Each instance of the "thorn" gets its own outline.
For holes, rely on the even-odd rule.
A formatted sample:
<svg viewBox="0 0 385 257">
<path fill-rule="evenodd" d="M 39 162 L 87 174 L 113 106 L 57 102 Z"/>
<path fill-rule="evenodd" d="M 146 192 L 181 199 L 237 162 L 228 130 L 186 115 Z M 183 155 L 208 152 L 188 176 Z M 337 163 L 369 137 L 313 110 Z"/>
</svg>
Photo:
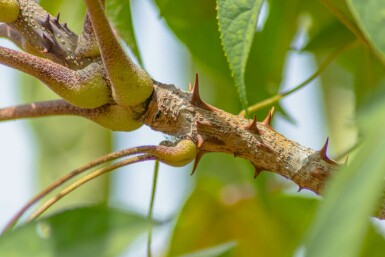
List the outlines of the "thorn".
<svg viewBox="0 0 385 257">
<path fill-rule="evenodd" d="M 192 94 L 191 103 L 203 109 L 210 111 L 214 111 L 217 109 L 209 105 L 202 101 L 202 100 L 200 97 L 199 90 L 199 86 L 198 73 L 196 73 L 196 75 L 194 85 L 192 89 Z"/>
<path fill-rule="evenodd" d="M 44 48 L 43 52 L 46 53 L 50 52 L 55 45 L 55 44 L 49 37 L 48 38 L 44 32 L 42 35 L 42 36 L 46 43 L 46 47 Z"/>
<path fill-rule="evenodd" d="M 191 83 L 189 83 L 189 92 L 192 93 L 193 87 Z"/>
<path fill-rule="evenodd" d="M 323 147 L 318 152 L 323 160 L 329 163 L 336 164 L 336 162 L 328 157 L 327 154 L 328 147 L 329 141 L 329 137 L 327 137 L 326 141 Z"/>
<path fill-rule="evenodd" d="M 62 27 L 67 33 L 72 33 L 72 32 L 68 27 L 67 23 L 64 23 Z"/>
<path fill-rule="evenodd" d="M 192 171 L 190 175 L 191 177 L 194 174 L 197 167 L 200 161 L 203 156 L 203 155 L 207 153 L 206 151 L 199 151 L 196 156 L 195 159 Z"/>
<path fill-rule="evenodd" d="M 53 29 L 50 22 L 50 16 L 48 13 L 47 16 L 45 20 L 42 25 L 48 30 L 52 33 L 53 33 Z"/>
<path fill-rule="evenodd" d="M 321 155 L 323 159 L 329 159 L 327 155 L 327 151 L 329 142 L 329 138 L 328 136 L 324 145 L 319 152 Z"/>
<path fill-rule="evenodd" d="M 56 17 L 56 18 L 53 19 L 53 21 L 58 28 L 62 28 L 61 24 L 59 23 L 60 13 L 61 12 L 59 12 Z"/>
<path fill-rule="evenodd" d="M 249 131 L 251 132 L 259 135 L 260 133 L 257 127 L 256 115 L 254 115 L 254 118 L 252 122 L 250 122 L 250 124 L 244 126 L 244 129 Z"/>
<path fill-rule="evenodd" d="M 272 129 L 271 124 L 271 120 L 274 113 L 275 108 L 273 107 L 275 106 L 273 106 L 266 117 L 263 122 L 264 125 L 269 128 Z"/>
<path fill-rule="evenodd" d="M 257 178 L 264 169 L 261 168 L 256 166 L 253 164 L 255 170 L 254 171 L 254 176 L 253 174 L 254 179 Z"/>
<path fill-rule="evenodd" d="M 298 193 L 304 189 L 306 188 L 299 186 L 298 190 L 297 191 Z"/>
<path fill-rule="evenodd" d="M 204 140 L 202 136 L 203 135 L 198 134 L 197 137 L 197 148 L 201 148 L 204 142 Z"/>
</svg>

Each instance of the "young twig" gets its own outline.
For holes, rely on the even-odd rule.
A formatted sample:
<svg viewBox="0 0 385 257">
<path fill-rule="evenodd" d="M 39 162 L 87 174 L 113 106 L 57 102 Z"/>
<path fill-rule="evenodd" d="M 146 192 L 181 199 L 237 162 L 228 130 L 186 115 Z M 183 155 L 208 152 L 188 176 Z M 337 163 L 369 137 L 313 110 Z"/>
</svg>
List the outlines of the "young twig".
<svg viewBox="0 0 385 257">
<path fill-rule="evenodd" d="M 139 147 L 126 149 L 108 154 L 90 162 L 66 174 L 48 186 L 42 191 L 36 195 L 25 204 L 12 218 L 6 225 L 2 232 L 3 233 L 10 230 L 16 223 L 25 212 L 36 203 L 41 199 L 57 188 L 76 176 L 90 169 L 110 161 L 126 156 L 137 153 L 144 152 L 149 149 L 156 146 L 143 146 Z"/>
<path fill-rule="evenodd" d="M 28 222 L 33 220 L 37 218 L 49 208 L 62 198 L 67 195 L 74 190 L 86 183 L 104 174 L 114 170 L 121 167 L 131 164 L 150 160 L 154 160 L 158 159 L 155 156 L 147 154 L 133 157 L 127 159 L 98 170 L 90 174 L 67 187 L 56 195 L 47 201 L 36 211 L 29 217 Z"/>
<path fill-rule="evenodd" d="M 345 45 L 339 48 L 333 52 L 328 56 L 326 58 L 319 66 L 317 70 L 307 79 L 292 89 L 282 92 L 272 97 L 266 99 L 247 108 L 247 112 L 250 113 L 255 112 L 265 107 L 270 106 L 274 104 L 283 98 L 301 89 L 307 85 L 320 75 L 321 75 L 324 70 L 328 67 L 331 62 L 335 60 L 338 56 L 357 45 L 357 41 Z M 246 110 L 242 110 L 238 115 L 245 116 L 246 114 Z"/>
<path fill-rule="evenodd" d="M 126 149 L 119 151 L 114 152 L 98 158 L 68 173 L 57 180 L 47 187 L 41 192 L 34 197 L 23 206 L 12 218 L 7 224 L 2 233 L 3 233 L 11 229 L 25 212 L 33 205 L 38 201 L 60 186 L 74 177 L 90 169 L 100 165 L 107 162 L 130 155 L 141 153 L 148 154 L 156 156 L 158 160 L 176 166 L 181 166 L 178 164 L 182 163 L 183 165 L 193 160 L 194 156 L 186 158 L 185 154 L 186 152 L 185 146 L 190 145 L 189 140 L 183 140 L 174 145 L 170 143 L 169 146 L 162 145 L 158 146 L 151 145 L 147 146 L 142 146 L 131 148 Z M 178 161 L 178 155 L 183 157 L 182 161 Z M 173 158 L 173 160 L 168 160 L 168 158 Z M 187 153 L 189 150 L 187 148 Z"/>
</svg>

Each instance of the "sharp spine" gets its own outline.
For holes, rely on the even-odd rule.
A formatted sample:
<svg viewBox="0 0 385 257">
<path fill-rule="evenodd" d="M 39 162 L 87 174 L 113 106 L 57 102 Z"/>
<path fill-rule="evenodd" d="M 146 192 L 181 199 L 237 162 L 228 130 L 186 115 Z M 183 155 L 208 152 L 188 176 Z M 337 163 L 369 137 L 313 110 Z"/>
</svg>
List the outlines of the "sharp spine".
<svg viewBox="0 0 385 257">
<path fill-rule="evenodd" d="M 254 117 L 253 121 L 251 121 L 248 125 L 244 126 L 244 129 L 252 132 L 255 134 L 261 135 L 260 134 L 260 133 L 257 127 L 256 115 L 254 115 Z"/>
<path fill-rule="evenodd" d="M 208 153 L 206 152 L 208 151 L 204 151 L 202 150 L 198 152 L 195 158 L 195 159 L 192 171 L 190 175 L 192 176 L 194 174 L 199 163 L 204 154 Z"/>
<path fill-rule="evenodd" d="M 274 113 L 275 108 L 273 107 L 275 106 L 273 106 L 266 117 L 263 122 L 264 125 L 269 128 L 272 129 L 271 124 L 272 117 Z"/>
<path fill-rule="evenodd" d="M 56 45 L 55 44 L 49 37 L 48 38 L 44 32 L 42 35 L 42 36 L 46 43 L 47 43 L 45 48 L 44 50 L 46 51 L 43 51 L 47 53 L 51 52 L 52 48 Z"/>
<path fill-rule="evenodd" d="M 253 164 L 254 168 L 254 176 L 253 174 L 254 179 L 256 179 L 264 169 L 261 168 L 256 166 Z"/>
<path fill-rule="evenodd" d="M 192 90 L 192 94 L 191 103 L 203 109 L 210 111 L 214 111 L 217 109 L 209 105 L 202 101 L 201 97 L 200 99 L 199 88 L 199 82 L 198 73 L 196 73 L 196 76 L 193 88 Z"/>
<path fill-rule="evenodd" d="M 50 21 L 50 16 L 48 13 L 47 16 L 44 22 L 43 21 L 43 26 L 52 33 L 53 33 L 53 29 L 51 24 Z"/>
<path fill-rule="evenodd" d="M 197 137 L 197 148 L 201 148 L 204 143 L 204 140 L 202 135 L 198 134 Z"/>
</svg>

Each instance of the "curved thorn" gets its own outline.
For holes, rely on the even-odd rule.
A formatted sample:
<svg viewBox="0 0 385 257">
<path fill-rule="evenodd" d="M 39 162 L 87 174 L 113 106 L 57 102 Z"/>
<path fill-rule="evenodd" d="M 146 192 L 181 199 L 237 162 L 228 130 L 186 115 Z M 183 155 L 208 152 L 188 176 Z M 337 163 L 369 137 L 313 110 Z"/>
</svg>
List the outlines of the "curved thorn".
<svg viewBox="0 0 385 257">
<path fill-rule="evenodd" d="M 266 117 L 263 122 L 264 125 L 269 128 L 272 129 L 271 124 L 271 120 L 274 113 L 275 108 L 273 107 L 275 106 L 273 106 Z"/>
<path fill-rule="evenodd" d="M 198 152 L 195 158 L 195 159 L 192 171 L 190 175 L 192 176 L 194 174 L 199 163 L 204 154 L 208 153 L 207 152 L 202 150 Z"/>
<path fill-rule="evenodd" d="M 63 28 L 67 31 L 65 32 L 72 33 L 68 27 L 67 23 L 64 23 L 63 26 Z"/>
<path fill-rule="evenodd" d="M 53 33 L 53 29 L 50 22 L 50 16 L 48 13 L 47 16 L 45 20 L 42 25 L 43 26 L 52 33 Z"/>
<path fill-rule="evenodd" d="M 203 139 L 202 135 L 198 134 L 197 137 L 197 148 L 201 148 L 204 143 L 204 139 Z"/>
<path fill-rule="evenodd" d="M 253 174 L 254 179 L 257 178 L 264 169 L 256 166 L 253 164 L 255 170 L 254 171 L 254 176 Z"/>
<path fill-rule="evenodd" d="M 191 103 L 194 105 L 206 110 L 210 111 L 214 111 L 217 109 L 203 102 L 200 96 L 199 89 L 199 80 L 198 73 L 196 73 L 195 81 L 193 86 L 192 91 Z"/>
<path fill-rule="evenodd" d="M 253 121 L 243 127 L 244 129 L 249 131 L 251 132 L 259 135 L 260 133 L 257 127 L 257 122 L 256 115 L 254 115 L 254 117 Z"/>
<path fill-rule="evenodd" d="M 322 148 L 318 152 L 323 160 L 327 161 L 328 162 L 333 161 L 327 156 L 327 152 L 329 141 L 329 137 L 327 137 L 326 141 Z"/>
<path fill-rule="evenodd" d="M 59 23 L 60 16 L 60 12 L 59 11 L 55 19 L 53 20 L 58 23 Z"/>
</svg>

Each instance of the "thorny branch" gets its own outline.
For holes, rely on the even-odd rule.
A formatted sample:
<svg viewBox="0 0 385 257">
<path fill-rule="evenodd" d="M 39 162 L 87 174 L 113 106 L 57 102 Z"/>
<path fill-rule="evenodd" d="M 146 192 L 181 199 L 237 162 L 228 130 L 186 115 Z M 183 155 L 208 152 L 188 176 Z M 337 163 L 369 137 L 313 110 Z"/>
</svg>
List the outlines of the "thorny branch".
<svg viewBox="0 0 385 257">
<path fill-rule="evenodd" d="M 262 122 L 257 122 L 255 116 L 252 120 L 228 113 L 203 102 L 199 94 L 198 75 L 191 92 L 184 92 L 172 85 L 168 85 L 153 81 L 151 92 L 148 97 L 138 105 L 127 104 L 118 81 L 110 80 L 114 75 L 109 58 L 108 50 L 105 46 L 111 44 L 119 48 L 116 42 L 108 42 L 112 30 L 104 28 L 95 15 L 103 15 L 100 11 L 99 1 L 86 1 L 88 12 L 83 32 L 79 37 L 69 30 L 66 24 L 61 24 L 58 17 L 51 16 L 34 1 L 20 0 L 20 13 L 16 20 L 0 26 L 0 35 L 7 37 L 29 54 L 17 52 L 4 48 L 0 48 L 0 63 L 22 70 L 40 79 L 61 96 L 64 100 L 26 105 L 15 107 L 0 109 L 0 121 L 13 119 L 51 115 L 75 115 L 85 117 L 113 130 L 130 131 L 144 124 L 154 129 L 178 138 L 193 141 L 196 147 L 194 171 L 203 155 L 212 152 L 222 152 L 249 160 L 255 168 L 255 177 L 263 170 L 274 172 L 296 183 L 300 190 L 305 189 L 321 194 L 327 180 L 341 166 L 326 156 L 328 142 L 318 151 L 308 148 L 288 139 L 273 129 L 270 124 L 274 109 L 271 110 Z M 99 96 L 99 101 L 83 105 L 90 85 Z M 71 91 L 74 85 L 68 85 L 66 80 L 62 84 L 68 91 L 65 95 L 61 88 L 57 89 L 57 83 L 64 79 L 74 82 L 83 94 Z M 106 45 L 95 49 L 95 40 L 90 40 L 90 46 L 84 44 L 86 38 L 96 38 L 99 44 Z M 385 219 L 385 203 L 377 216 Z M 59 68 L 46 73 L 45 64 Z M 90 27 L 90 20 L 94 26 L 95 35 Z M 135 89 L 132 80 L 127 86 Z M 133 67 L 129 68 L 135 72 L 139 67 Z M 164 154 L 172 156 L 172 150 Z M 13 54 L 17 55 L 20 59 L 14 59 Z M 146 87 L 145 94 L 150 93 Z M 88 71 L 93 64 L 92 72 Z M 28 65 L 36 65 L 31 69 Z M 67 77 L 62 76 L 63 71 Z"/>
</svg>

